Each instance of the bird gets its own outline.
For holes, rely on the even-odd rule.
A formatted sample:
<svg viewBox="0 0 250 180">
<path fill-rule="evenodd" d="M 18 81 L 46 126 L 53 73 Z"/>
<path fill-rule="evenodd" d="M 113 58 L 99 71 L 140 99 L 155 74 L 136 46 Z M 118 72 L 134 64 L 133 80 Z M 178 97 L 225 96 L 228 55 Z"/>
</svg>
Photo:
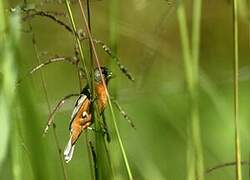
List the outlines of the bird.
<svg viewBox="0 0 250 180">
<path fill-rule="evenodd" d="M 72 159 L 75 145 L 82 132 L 89 128 L 93 122 L 92 117 L 93 102 L 91 99 L 91 93 L 90 89 L 88 85 L 86 85 L 83 89 L 80 95 L 76 101 L 73 112 L 72 112 L 70 124 L 69 123 L 70 136 L 69 140 L 64 151 L 64 159 L 67 164 Z M 102 78 L 100 72 L 98 68 L 95 68 L 94 73 L 94 81 L 95 91 L 97 98 L 98 107 L 98 111 L 100 114 L 104 111 L 107 104 L 107 94 L 105 88 L 105 84 L 107 87 L 107 85 L 109 81 L 112 77 L 112 72 L 106 67 L 102 67 L 100 68 L 104 79 L 103 83 Z"/>
<path fill-rule="evenodd" d="M 105 88 L 106 88 L 104 84 L 105 83 L 106 85 L 107 86 L 110 80 L 113 76 L 112 72 L 107 68 L 105 67 L 101 67 L 101 70 L 104 78 L 104 83 L 103 82 L 100 73 L 98 69 L 96 69 L 94 73 L 95 81 L 95 89 L 98 101 L 98 109 L 100 114 L 102 114 L 107 104 L 107 94 Z"/>
</svg>

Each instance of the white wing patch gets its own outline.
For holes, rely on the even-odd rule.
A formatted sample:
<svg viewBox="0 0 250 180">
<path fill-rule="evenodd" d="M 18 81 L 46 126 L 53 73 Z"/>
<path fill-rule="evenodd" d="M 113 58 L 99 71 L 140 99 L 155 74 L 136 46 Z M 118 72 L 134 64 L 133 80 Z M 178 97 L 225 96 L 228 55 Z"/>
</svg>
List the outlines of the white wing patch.
<svg viewBox="0 0 250 180">
<path fill-rule="evenodd" d="M 85 110 L 82 114 L 82 118 L 84 118 L 84 119 L 88 117 L 88 115 L 86 111 Z"/>
<path fill-rule="evenodd" d="M 80 108 L 87 97 L 86 95 L 81 95 L 77 100 L 75 104 L 75 107 L 73 111 L 71 116 L 71 120 L 73 120 L 75 117 L 77 113 L 80 109 Z"/>
</svg>

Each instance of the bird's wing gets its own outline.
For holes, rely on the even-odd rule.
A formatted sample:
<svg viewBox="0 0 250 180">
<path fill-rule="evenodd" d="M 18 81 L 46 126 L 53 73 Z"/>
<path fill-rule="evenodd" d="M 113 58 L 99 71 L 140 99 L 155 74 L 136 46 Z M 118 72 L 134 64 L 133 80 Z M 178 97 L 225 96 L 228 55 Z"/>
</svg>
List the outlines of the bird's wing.
<svg viewBox="0 0 250 180">
<path fill-rule="evenodd" d="M 72 122 L 76 116 L 84 102 L 86 101 L 87 97 L 86 95 L 82 94 L 81 94 L 77 100 L 75 104 L 75 106 L 71 116 L 71 121 L 69 125 L 69 129 L 71 129 L 71 126 Z"/>
</svg>

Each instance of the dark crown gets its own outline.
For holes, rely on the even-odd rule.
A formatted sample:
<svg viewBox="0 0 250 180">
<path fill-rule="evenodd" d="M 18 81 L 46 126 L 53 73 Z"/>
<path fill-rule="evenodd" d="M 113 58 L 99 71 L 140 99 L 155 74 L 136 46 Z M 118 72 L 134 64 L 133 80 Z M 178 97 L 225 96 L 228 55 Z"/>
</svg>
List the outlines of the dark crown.
<svg viewBox="0 0 250 180">
<path fill-rule="evenodd" d="M 104 78 L 104 79 L 106 82 L 107 83 L 112 77 L 112 72 L 106 67 L 101 67 L 102 74 Z M 96 82 L 100 82 L 101 80 L 101 75 L 98 68 L 95 68 L 94 75 L 95 80 Z"/>
</svg>

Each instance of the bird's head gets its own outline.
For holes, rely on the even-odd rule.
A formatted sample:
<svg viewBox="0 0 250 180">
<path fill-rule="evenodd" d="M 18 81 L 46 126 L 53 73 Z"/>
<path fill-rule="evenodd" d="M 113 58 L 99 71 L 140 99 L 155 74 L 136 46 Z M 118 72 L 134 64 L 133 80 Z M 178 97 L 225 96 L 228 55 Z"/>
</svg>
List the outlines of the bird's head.
<svg viewBox="0 0 250 180">
<path fill-rule="evenodd" d="M 111 71 L 106 67 L 101 67 L 101 72 L 103 76 L 106 83 L 106 85 L 113 76 Z M 98 68 L 96 68 L 94 72 L 94 77 L 96 82 L 98 83 L 102 81 L 101 79 L 101 75 Z"/>
</svg>

